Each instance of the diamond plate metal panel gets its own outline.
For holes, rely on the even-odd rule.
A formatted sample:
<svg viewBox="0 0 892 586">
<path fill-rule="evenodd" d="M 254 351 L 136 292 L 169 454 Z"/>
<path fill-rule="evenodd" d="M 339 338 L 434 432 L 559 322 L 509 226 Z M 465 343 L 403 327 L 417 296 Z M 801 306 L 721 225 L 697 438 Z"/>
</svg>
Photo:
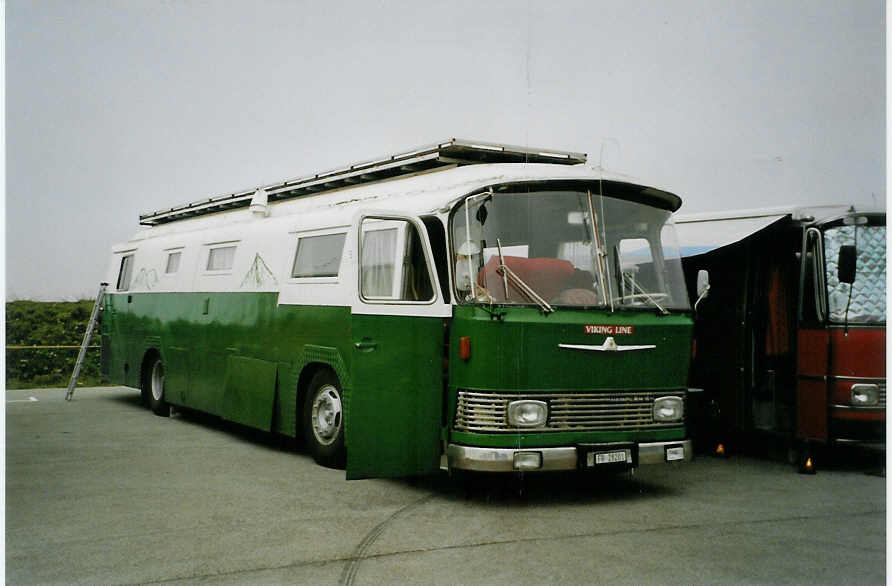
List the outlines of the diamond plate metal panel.
<svg viewBox="0 0 892 586">
<path fill-rule="evenodd" d="M 849 304 L 848 319 L 850 323 L 871 323 L 886 322 L 886 297 L 885 293 L 886 273 L 886 226 L 857 226 L 857 272 L 849 303 L 849 284 L 839 282 L 837 262 L 840 246 L 856 244 L 856 226 L 842 226 L 826 230 L 824 245 L 825 250 L 830 320 L 842 322 L 846 317 L 846 305 Z"/>
</svg>

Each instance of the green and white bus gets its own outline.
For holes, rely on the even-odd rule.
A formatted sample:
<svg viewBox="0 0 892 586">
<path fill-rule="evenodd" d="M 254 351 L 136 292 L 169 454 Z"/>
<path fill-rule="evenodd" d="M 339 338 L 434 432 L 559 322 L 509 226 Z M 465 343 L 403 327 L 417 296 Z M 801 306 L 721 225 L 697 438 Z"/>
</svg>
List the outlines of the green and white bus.
<svg viewBox="0 0 892 586">
<path fill-rule="evenodd" d="M 418 475 L 442 469 L 499 472 L 632 468 L 641 465 L 691 460 L 692 451 L 685 424 L 686 385 L 692 334 L 691 313 L 671 217 L 682 203 L 676 195 L 585 165 L 585 154 L 450 139 L 427 147 L 318 174 L 215 197 L 139 216 L 143 229 L 112 250 L 101 324 L 102 372 L 109 380 L 139 389 L 155 414 L 168 415 L 171 405 L 203 411 L 240 424 L 306 440 L 310 453 L 324 466 L 345 466 L 348 479 Z"/>
</svg>

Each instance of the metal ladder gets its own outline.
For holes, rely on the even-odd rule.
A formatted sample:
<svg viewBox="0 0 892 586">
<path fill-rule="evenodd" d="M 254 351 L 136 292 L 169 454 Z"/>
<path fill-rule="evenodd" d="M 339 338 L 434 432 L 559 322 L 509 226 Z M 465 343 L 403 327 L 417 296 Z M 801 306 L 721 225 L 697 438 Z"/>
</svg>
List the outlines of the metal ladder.
<svg viewBox="0 0 892 586">
<path fill-rule="evenodd" d="M 90 343 L 93 331 L 97 321 L 100 309 L 108 283 L 102 282 L 100 286 L 83 340 L 70 380 L 67 390 L 65 398 L 68 402 L 72 400 L 74 391 L 86 353 L 88 347 Z"/>
</svg>

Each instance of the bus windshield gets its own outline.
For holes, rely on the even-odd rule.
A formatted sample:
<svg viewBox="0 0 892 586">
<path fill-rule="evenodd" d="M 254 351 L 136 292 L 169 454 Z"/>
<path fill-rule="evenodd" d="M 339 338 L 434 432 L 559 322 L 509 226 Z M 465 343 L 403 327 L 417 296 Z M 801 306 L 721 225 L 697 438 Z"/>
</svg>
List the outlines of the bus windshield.
<svg viewBox="0 0 892 586">
<path fill-rule="evenodd" d="M 830 320 L 836 322 L 861 323 L 886 323 L 886 227 L 877 225 L 844 225 L 827 229 L 824 233 L 824 246 Z M 838 256 L 841 245 L 854 245 L 856 249 L 856 268 L 854 284 L 840 283 L 838 276 Z"/>
<path fill-rule="evenodd" d="M 459 303 L 538 305 L 542 307 L 600 307 L 615 310 L 688 310 L 689 306 L 674 228 L 670 211 L 628 200 L 595 194 L 588 191 L 539 190 L 523 192 L 483 192 L 469 196 L 456 208 L 452 221 L 454 289 Z"/>
</svg>

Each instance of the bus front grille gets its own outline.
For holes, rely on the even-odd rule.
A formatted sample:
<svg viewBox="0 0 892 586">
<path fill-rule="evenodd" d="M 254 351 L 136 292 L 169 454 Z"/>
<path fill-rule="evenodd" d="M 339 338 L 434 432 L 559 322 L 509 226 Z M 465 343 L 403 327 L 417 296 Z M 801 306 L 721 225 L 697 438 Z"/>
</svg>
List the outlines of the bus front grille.
<svg viewBox="0 0 892 586">
<path fill-rule="evenodd" d="M 653 403 L 656 398 L 669 395 L 684 396 L 684 392 L 648 391 L 617 392 L 543 393 L 496 393 L 459 390 L 454 426 L 456 430 L 488 433 L 509 432 L 611 431 L 620 430 L 673 428 L 683 425 L 684 421 L 668 423 L 653 422 Z M 519 428 L 509 425 L 507 419 L 507 405 L 515 400 L 533 400 L 546 402 L 548 406 L 548 417 L 545 427 L 529 428 Z"/>
</svg>

